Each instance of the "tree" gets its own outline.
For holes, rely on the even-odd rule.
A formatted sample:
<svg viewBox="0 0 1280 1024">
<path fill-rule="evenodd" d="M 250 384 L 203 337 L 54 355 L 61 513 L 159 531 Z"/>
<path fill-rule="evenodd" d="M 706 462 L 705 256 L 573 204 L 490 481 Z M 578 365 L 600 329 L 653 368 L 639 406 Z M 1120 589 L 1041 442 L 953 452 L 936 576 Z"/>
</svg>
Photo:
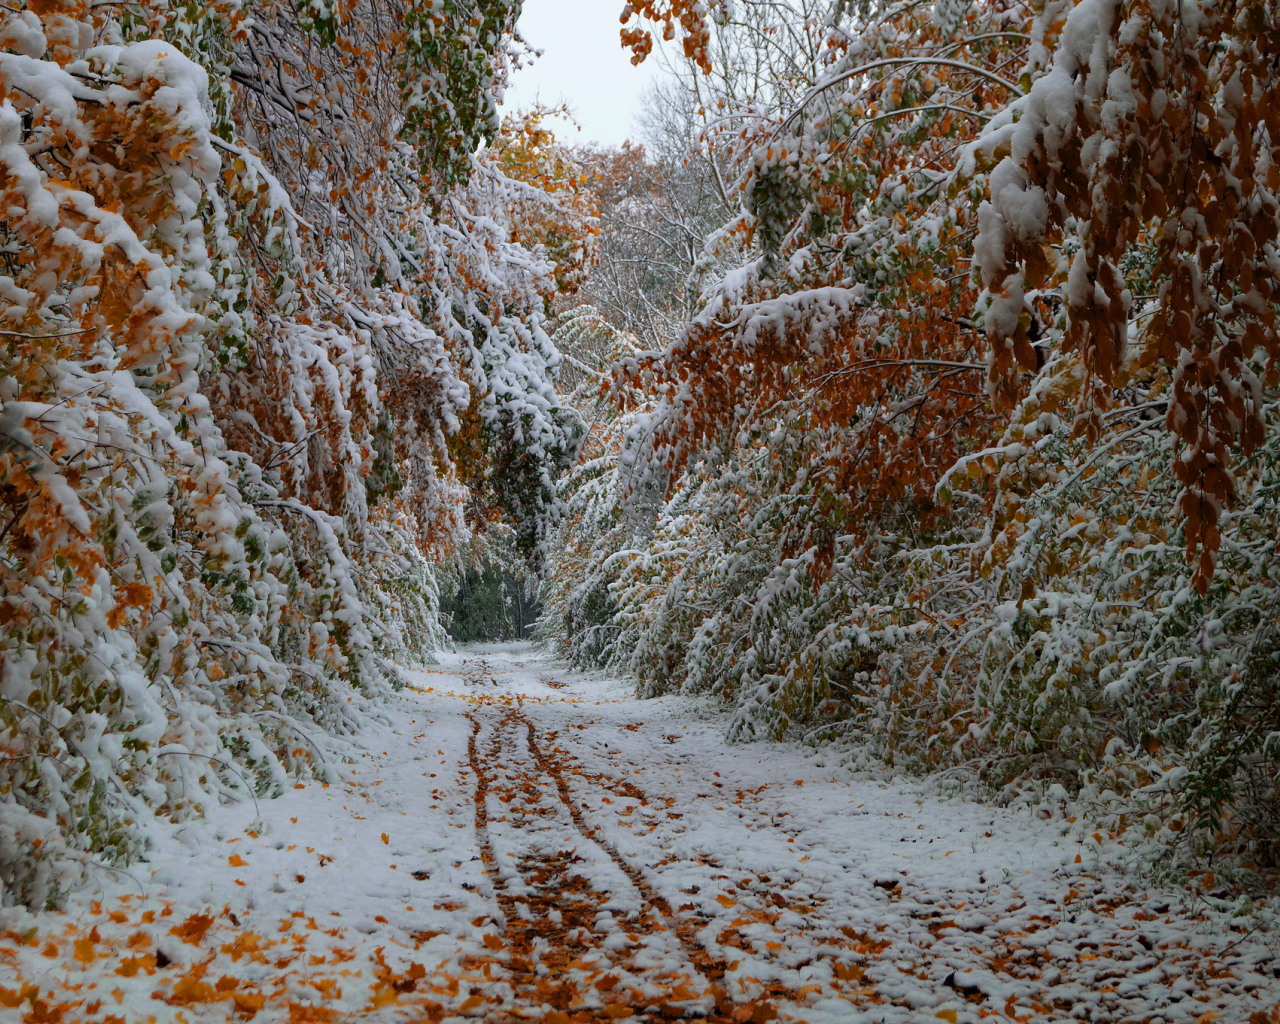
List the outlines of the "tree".
<svg viewBox="0 0 1280 1024">
<path fill-rule="evenodd" d="M 862 762 L 919 769 L 965 766 L 1008 795 L 1064 783 L 1116 832 L 1147 815 L 1157 848 L 1176 855 L 1231 850 L 1274 861 L 1280 830 L 1273 811 L 1280 775 L 1274 639 L 1275 316 L 1271 279 L 1277 223 L 1268 92 L 1275 12 L 1250 4 L 1188 9 L 983 5 L 869 8 L 749 3 L 629 5 L 623 41 L 644 57 L 652 30 L 682 36 L 690 67 L 684 87 L 703 113 L 703 144 L 741 204 L 706 240 L 726 265 L 704 281 L 696 313 L 647 353 L 621 354 L 615 374 L 619 408 L 640 408 L 610 465 L 621 507 L 562 563 L 608 602 L 605 650 L 589 656 L 629 667 L 646 693 L 711 689 L 738 707 L 733 735 L 846 736 Z"/>
<path fill-rule="evenodd" d="M 5 197 L 0 392 L 0 649 L 0 881 L 4 901 L 53 902 L 71 881 L 81 854 L 125 859 L 143 847 L 147 821 L 196 814 L 209 800 L 280 791 L 290 776 L 327 773 L 329 735 L 360 728 L 367 702 L 397 684 L 391 657 L 421 657 L 443 638 L 437 616 L 440 565 L 468 537 L 466 481 L 517 464 L 536 492 L 507 501 L 525 535 L 537 538 L 559 458 L 572 451 L 577 426 L 562 415 L 552 380 L 557 357 L 542 326 L 556 276 L 590 249 L 584 220 L 565 219 L 555 239 L 519 235 L 537 204 L 563 214 L 566 204 L 502 170 L 497 116 L 519 4 L 478 0 L 442 8 L 369 0 L 339 8 L 274 3 L 116 6 L 60 0 L 1 13 L 0 189 Z M 502 441 L 487 465 L 457 466 L 449 444 L 469 411 Z"/>
</svg>

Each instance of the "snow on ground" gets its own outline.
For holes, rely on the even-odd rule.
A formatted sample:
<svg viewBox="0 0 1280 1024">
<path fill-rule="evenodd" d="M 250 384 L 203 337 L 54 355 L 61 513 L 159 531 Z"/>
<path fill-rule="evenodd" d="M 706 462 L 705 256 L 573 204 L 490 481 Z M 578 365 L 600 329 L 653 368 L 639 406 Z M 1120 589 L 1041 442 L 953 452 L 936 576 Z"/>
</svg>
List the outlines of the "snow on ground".
<svg viewBox="0 0 1280 1024">
<path fill-rule="evenodd" d="M 0 1020 L 98 1022 L 535 1020 L 552 1024 L 629 1018 L 827 1022 L 1128 1021 L 1152 1024 L 1280 1024 L 1280 964 L 1269 949 L 1276 936 L 1175 895 L 1139 888 L 1107 867 L 1105 837 L 1086 837 L 1070 824 L 852 778 L 827 754 L 773 744 L 725 745 L 721 716 L 685 698 L 637 702 L 623 683 L 570 673 L 527 645 L 470 649 L 420 672 L 354 748 L 342 782 L 305 784 L 271 801 L 213 808 L 206 819 L 176 828 L 126 874 L 101 871 L 96 888 L 72 895 L 64 913 L 0 912 Z"/>
</svg>

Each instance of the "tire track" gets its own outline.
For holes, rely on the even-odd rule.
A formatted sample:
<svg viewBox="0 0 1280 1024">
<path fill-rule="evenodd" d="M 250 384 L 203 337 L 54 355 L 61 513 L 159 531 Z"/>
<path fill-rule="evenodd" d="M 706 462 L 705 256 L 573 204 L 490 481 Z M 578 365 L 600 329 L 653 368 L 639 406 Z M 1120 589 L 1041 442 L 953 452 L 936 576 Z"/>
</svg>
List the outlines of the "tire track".
<svg viewBox="0 0 1280 1024">
<path fill-rule="evenodd" d="M 553 779 L 561 802 L 567 810 L 576 827 L 608 854 L 615 864 L 630 881 L 645 900 L 660 913 L 679 940 L 688 959 L 713 986 L 723 977 L 728 968 L 726 962 L 710 953 L 698 940 L 696 926 L 687 919 L 674 913 L 666 899 L 656 892 L 638 869 L 629 863 L 612 845 L 597 834 L 598 830 L 586 823 L 579 808 L 573 801 L 566 781 L 559 767 L 549 760 L 538 745 L 534 724 L 521 714 L 527 729 L 529 747 L 541 771 Z"/>
<path fill-rule="evenodd" d="M 565 1016 L 547 1020 L 587 1022 L 614 1020 L 624 1013 L 655 1013 L 667 1019 L 697 1019 L 716 1024 L 740 1020 L 720 983 L 728 967 L 698 942 L 695 925 L 674 913 L 669 904 L 630 863 L 589 824 L 573 800 L 561 766 L 539 746 L 535 726 L 519 707 L 479 699 L 498 715 L 466 714 L 472 726 L 467 753 L 475 778 L 475 824 L 482 860 L 503 918 L 515 1006 L 491 1020 L 512 1019 L 517 1008 L 549 1004 Z M 582 858 L 569 852 L 529 852 L 516 858 L 514 880 L 497 860 L 488 801 L 492 795 L 512 808 L 513 819 L 499 819 L 518 835 L 521 847 L 536 847 L 535 834 L 519 822 L 568 819 L 579 838 L 602 852 L 639 895 L 642 908 L 600 943 L 600 919 L 614 894 L 591 883 L 573 867 Z M 506 763 L 519 755 L 519 739 L 524 738 L 533 770 Z M 663 935 L 673 937 L 685 970 L 671 971 L 672 944 Z M 562 812 L 541 800 L 553 787 Z M 666 970 L 653 970 L 652 962 L 666 948 Z M 621 935 L 627 940 L 623 950 L 608 943 Z M 481 741 L 486 724 L 492 731 L 486 744 Z"/>
<path fill-rule="evenodd" d="M 477 751 L 477 740 L 481 727 L 479 720 L 471 714 L 465 715 L 472 724 L 472 731 L 468 741 L 468 753 L 470 766 L 476 777 L 476 787 L 474 797 L 475 830 L 481 847 L 481 860 L 492 879 L 495 860 L 488 829 L 487 798 L 490 781 L 488 776 L 481 767 Z M 503 906 L 504 898 L 500 886 L 495 883 L 495 896 L 501 907 L 504 915 L 509 918 L 509 907 Z"/>
</svg>

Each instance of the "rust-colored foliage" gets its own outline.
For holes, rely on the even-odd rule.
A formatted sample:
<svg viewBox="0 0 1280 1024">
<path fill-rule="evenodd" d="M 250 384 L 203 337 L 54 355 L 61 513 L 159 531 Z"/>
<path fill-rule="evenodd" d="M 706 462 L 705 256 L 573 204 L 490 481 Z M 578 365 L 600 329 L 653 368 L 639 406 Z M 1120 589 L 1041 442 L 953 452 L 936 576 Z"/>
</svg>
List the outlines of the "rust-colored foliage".
<svg viewBox="0 0 1280 1024">
<path fill-rule="evenodd" d="M 664 40 L 672 41 L 680 30 L 683 53 L 705 73 L 710 71 L 710 54 L 711 30 L 708 20 L 708 6 L 719 9 L 724 0 L 713 0 L 711 6 L 698 0 L 629 0 L 620 17 L 623 28 L 619 31 L 623 47 L 632 51 L 631 63 L 639 65 L 652 51 L 654 45 L 651 31 L 643 27 L 644 19 L 659 27 Z"/>
<path fill-rule="evenodd" d="M 1218 518 L 1236 497 L 1232 461 L 1253 452 L 1264 436 L 1262 387 L 1274 388 L 1280 377 L 1275 301 L 1280 290 L 1280 268 L 1272 255 L 1280 227 L 1280 115 L 1274 102 L 1280 29 L 1274 6 L 1249 2 L 1199 8 L 1191 28 L 1175 6 L 1139 4 L 1109 8 L 1096 26 L 1073 26 L 1065 9 L 1053 27 L 1094 28 L 1099 45 L 1087 55 L 1077 43 L 1059 50 L 1046 76 L 1035 82 L 1021 127 L 993 133 L 978 151 L 993 162 L 1003 157 L 1026 177 L 1022 187 L 1044 198 L 1041 230 L 1016 231 L 982 270 L 987 288 L 1019 302 L 1023 290 L 1066 288 L 1064 350 L 1080 352 L 1090 377 L 1078 411 L 1076 430 L 1096 440 L 1114 388 L 1129 383 L 1123 365 L 1137 306 L 1155 299 L 1138 331 L 1138 371 L 1149 376 L 1163 370 L 1171 379 L 1165 422 L 1181 449 L 1174 468 L 1182 488 L 1177 510 L 1185 517 L 1188 560 L 1197 555 L 1196 582 L 1203 595 L 1213 575 L 1219 543 Z M 1007 401 L 1015 397 L 1017 373 L 1028 366 L 1028 316 L 990 323 L 995 389 Z M 1145 263 L 1154 295 L 1136 298 L 1126 277 L 1135 258 Z M 1073 237 L 1081 244 L 1067 269 L 1054 252 Z M 1083 83 L 1061 109 L 1070 80 Z"/>
<path fill-rule="evenodd" d="M 667 351 L 621 364 L 620 380 L 654 392 L 665 404 L 650 449 L 666 471 L 669 488 L 696 459 L 749 442 L 772 448 L 783 491 L 794 486 L 814 501 L 797 515 L 782 544 L 784 558 L 815 546 L 819 579 L 840 535 L 863 536 L 887 515 L 906 514 L 927 533 L 949 509 L 934 496 L 937 482 L 962 454 L 985 441 L 1002 423 L 983 390 L 985 337 L 967 318 L 977 296 L 963 271 L 970 258 L 975 213 L 967 196 L 943 198 L 926 181 L 953 173 L 964 144 L 976 138 L 992 78 L 1011 55 L 1008 45 L 974 47 L 971 67 L 949 67 L 950 36 L 909 10 L 888 16 L 871 33 L 880 47 L 875 60 L 850 58 L 847 39 L 835 34 L 826 47 L 834 84 L 853 76 L 860 63 L 868 65 L 866 86 L 835 113 L 823 112 L 819 88 L 812 113 L 804 108 L 744 122 L 714 119 L 704 145 L 735 160 L 748 212 L 724 231 L 721 243 L 755 244 L 759 259 L 715 291 L 705 309 Z M 803 432 L 802 456 L 784 455 L 767 440 L 773 430 Z M 895 70 L 918 61 L 926 67 L 924 94 Z"/>
</svg>

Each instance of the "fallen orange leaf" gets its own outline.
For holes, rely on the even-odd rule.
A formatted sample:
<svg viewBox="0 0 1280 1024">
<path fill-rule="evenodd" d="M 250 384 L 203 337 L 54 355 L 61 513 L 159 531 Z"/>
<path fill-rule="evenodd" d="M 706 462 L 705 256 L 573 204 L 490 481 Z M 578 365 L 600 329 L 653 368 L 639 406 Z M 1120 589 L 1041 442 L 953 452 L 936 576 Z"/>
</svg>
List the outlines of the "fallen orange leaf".
<svg viewBox="0 0 1280 1024">
<path fill-rule="evenodd" d="M 96 927 L 87 937 L 77 940 L 74 944 L 74 959 L 86 966 L 97 958 L 94 949 L 95 943 L 100 939 Z"/>
<path fill-rule="evenodd" d="M 130 958 L 124 959 L 114 973 L 124 977 L 135 977 L 141 968 L 155 968 L 155 958 L 151 954 L 144 957 Z"/>
<path fill-rule="evenodd" d="M 210 915 L 191 915 L 182 924 L 171 929 L 170 933 L 179 937 L 188 944 L 198 944 L 214 922 L 214 918 Z"/>
<path fill-rule="evenodd" d="M 235 992 L 232 998 L 237 1011 L 248 1016 L 252 1016 L 262 1009 L 266 998 L 264 993 Z"/>
<path fill-rule="evenodd" d="M 25 1000 L 25 994 L 20 990 L 15 992 L 0 986 L 0 1006 L 15 1008 L 20 1006 Z M 568 1024 L 568 1018 L 566 1014 L 564 1020 L 564 1024 Z"/>
</svg>

